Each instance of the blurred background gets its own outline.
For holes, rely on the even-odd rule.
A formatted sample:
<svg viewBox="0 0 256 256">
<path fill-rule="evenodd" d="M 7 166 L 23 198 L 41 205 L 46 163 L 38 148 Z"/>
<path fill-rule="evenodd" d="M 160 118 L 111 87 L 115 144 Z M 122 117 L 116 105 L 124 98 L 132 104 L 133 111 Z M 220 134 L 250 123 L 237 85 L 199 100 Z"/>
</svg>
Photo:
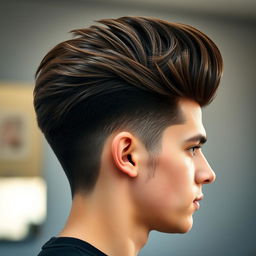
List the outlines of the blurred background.
<svg viewBox="0 0 256 256">
<path fill-rule="evenodd" d="M 71 37 L 68 32 L 72 29 L 86 27 L 93 24 L 95 20 L 105 18 L 116 18 L 122 16 L 152 16 L 171 21 L 189 24 L 206 33 L 218 46 L 224 58 L 224 75 L 215 101 L 203 111 L 203 119 L 209 140 L 204 149 L 205 154 L 216 173 L 217 178 L 215 183 L 204 188 L 205 199 L 201 202 L 201 210 L 195 213 L 193 230 L 186 234 L 165 234 L 151 231 L 148 243 L 140 252 L 139 256 L 182 256 L 186 255 L 195 256 L 230 256 L 256 256 L 256 195 L 255 138 L 255 102 L 256 90 L 255 81 L 256 47 L 256 0 L 217 0 L 213 1 L 203 0 L 111 0 L 107 1 L 69 0 L 0 0 L 0 6 L 0 114 L 0 124 L 11 124 L 5 120 L 7 106 L 13 110 L 11 122 L 12 132 L 20 131 L 20 142 L 28 136 L 29 144 L 17 144 L 17 140 L 12 139 L 11 148 L 1 146 L 0 169 L 0 224 L 0 256 L 36 256 L 42 245 L 51 237 L 57 234 L 63 226 L 68 215 L 71 204 L 71 196 L 69 186 L 61 167 L 46 141 L 36 133 L 36 129 L 29 119 L 33 118 L 33 114 L 28 114 L 25 104 L 21 99 L 26 87 L 29 92 L 25 93 L 30 96 L 34 85 L 34 75 L 37 67 L 45 54 L 58 43 Z M 6 199 L 13 197 L 12 206 L 27 205 L 26 212 L 39 212 L 37 220 L 29 218 L 30 225 L 25 236 L 17 236 L 16 223 L 12 220 L 7 222 L 4 218 L 15 210 L 7 208 Z M 16 197 L 5 190 L 6 181 L 17 176 L 26 176 L 30 189 L 24 194 Z M 12 167 L 12 174 L 7 174 L 3 169 L 11 165 L 12 150 L 17 149 L 17 145 L 25 145 L 18 147 L 18 156 L 25 159 L 27 164 L 36 159 L 36 163 L 25 168 L 24 175 L 16 174 L 24 168 L 18 163 Z M 17 188 L 26 181 L 20 180 L 12 184 L 11 191 Z M 15 235 L 3 235 L 7 226 Z M 16 216 L 21 214 L 23 208 L 16 208 Z M 37 199 L 29 197 L 32 193 L 37 193 Z M 20 114 L 19 108 L 27 115 Z M 36 206 L 39 201 L 41 208 Z M 9 157 L 8 163 L 4 160 Z M 39 178 L 36 182 L 33 178 Z"/>
</svg>

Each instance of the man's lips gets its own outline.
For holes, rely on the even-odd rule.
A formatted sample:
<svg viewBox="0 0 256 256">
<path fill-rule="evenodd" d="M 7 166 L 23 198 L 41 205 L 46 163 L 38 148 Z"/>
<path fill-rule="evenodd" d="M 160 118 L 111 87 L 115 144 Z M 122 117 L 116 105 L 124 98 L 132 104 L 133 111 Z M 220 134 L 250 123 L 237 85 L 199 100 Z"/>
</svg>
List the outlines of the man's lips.
<svg viewBox="0 0 256 256">
<path fill-rule="evenodd" d="M 199 201 L 203 199 L 204 195 L 202 194 L 201 194 L 197 197 L 196 197 L 194 201 Z"/>
<path fill-rule="evenodd" d="M 196 198 L 193 202 L 197 210 L 199 210 L 200 206 L 199 201 L 203 199 L 204 195 L 202 194 L 197 197 Z"/>
</svg>

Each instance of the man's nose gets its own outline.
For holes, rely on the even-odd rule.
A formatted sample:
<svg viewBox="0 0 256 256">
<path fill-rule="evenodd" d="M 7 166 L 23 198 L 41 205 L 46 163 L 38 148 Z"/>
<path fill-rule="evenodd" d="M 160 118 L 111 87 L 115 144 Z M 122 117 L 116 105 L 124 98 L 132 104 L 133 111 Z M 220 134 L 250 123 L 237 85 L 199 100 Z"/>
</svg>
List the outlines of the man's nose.
<svg viewBox="0 0 256 256">
<path fill-rule="evenodd" d="M 203 184 L 209 184 L 214 182 L 216 178 L 216 174 L 215 173 L 209 164 L 207 160 L 203 154 L 201 159 L 198 163 L 197 170 L 197 182 Z"/>
</svg>

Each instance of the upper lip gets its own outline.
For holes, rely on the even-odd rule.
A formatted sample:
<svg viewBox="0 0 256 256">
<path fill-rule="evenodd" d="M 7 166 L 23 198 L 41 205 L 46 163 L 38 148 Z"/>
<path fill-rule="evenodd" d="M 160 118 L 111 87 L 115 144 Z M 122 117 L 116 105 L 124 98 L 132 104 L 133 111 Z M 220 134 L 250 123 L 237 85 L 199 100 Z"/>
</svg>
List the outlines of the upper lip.
<svg viewBox="0 0 256 256">
<path fill-rule="evenodd" d="M 203 199 L 204 195 L 202 194 L 200 195 L 197 197 L 196 197 L 194 201 L 199 201 Z"/>
</svg>

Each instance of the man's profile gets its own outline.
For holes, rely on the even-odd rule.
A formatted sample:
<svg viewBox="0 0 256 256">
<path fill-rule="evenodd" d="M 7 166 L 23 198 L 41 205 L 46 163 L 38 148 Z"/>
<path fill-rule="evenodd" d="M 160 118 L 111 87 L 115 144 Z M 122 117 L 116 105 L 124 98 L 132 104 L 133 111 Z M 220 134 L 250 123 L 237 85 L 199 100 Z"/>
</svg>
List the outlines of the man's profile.
<svg viewBox="0 0 256 256">
<path fill-rule="evenodd" d="M 86 28 L 73 30 L 75 37 L 57 45 L 44 57 L 36 73 L 36 85 L 34 91 L 34 103 L 38 124 L 61 164 L 69 181 L 72 195 L 72 205 L 69 217 L 63 229 L 43 246 L 40 256 L 90 255 L 131 256 L 137 255 L 146 243 L 151 230 L 169 233 L 187 233 L 193 226 L 193 212 L 199 209 L 199 201 L 203 198 L 202 185 L 214 182 L 216 176 L 201 151 L 202 144 L 206 142 L 206 132 L 202 123 L 201 108 L 209 104 L 214 98 L 222 76 L 223 62 L 218 48 L 210 38 L 200 31 L 188 25 L 170 22 L 150 17 L 128 17 L 113 19 L 101 19 L 98 24 Z"/>
</svg>

